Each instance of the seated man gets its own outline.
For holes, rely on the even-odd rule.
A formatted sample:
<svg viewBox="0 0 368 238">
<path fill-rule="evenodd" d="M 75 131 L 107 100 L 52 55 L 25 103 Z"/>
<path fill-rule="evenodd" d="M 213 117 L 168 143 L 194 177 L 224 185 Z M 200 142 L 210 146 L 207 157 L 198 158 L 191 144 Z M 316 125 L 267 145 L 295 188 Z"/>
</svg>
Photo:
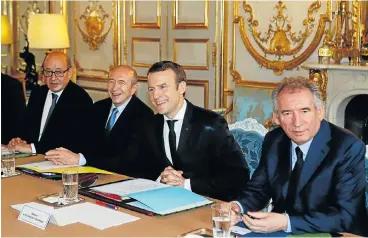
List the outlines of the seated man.
<svg viewBox="0 0 368 238">
<path fill-rule="evenodd" d="M 77 150 L 81 149 L 85 140 L 86 130 L 89 119 L 89 115 L 92 105 L 92 100 L 85 90 L 75 84 L 70 80 L 72 76 L 71 62 L 68 56 L 61 52 L 56 51 L 50 53 L 45 57 L 43 65 L 43 73 L 46 85 L 34 89 L 31 94 L 27 107 L 24 125 L 20 138 L 15 138 L 10 141 L 9 145 L 15 147 L 16 151 L 27 153 L 44 153 L 49 150 L 60 146 L 73 150 Z"/>
<path fill-rule="evenodd" d="M 57 164 L 84 164 L 81 162 L 87 160 L 87 164 L 106 170 L 131 176 L 134 175 L 129 161 L 124 156 L 125 151 L 130 145 L 134 134 L 142 119 L 153 116 L 152 110 L 144 103 L 134 95 L 138 87 L 138 77 L 136 72 L 132 67 L 121 65 L 114 68 L 109 72 L 108 90 L 109 98 L 96 102 L 93 106 L 92 112 L 90 120 L 91 120 L 87 147 L 80 151 L 82 154 L 76 154 L 68 150 L 61 148 L 54 149 L 46 153 L 46 159 L 50 159 Z"/>
<path fill-rule="evenodd" d="M 266 134 L 263 145 L 260 163 L 247 185 L 242 198 L 230 204 L 235 214 L 243 214 L 242 219 L 249 229 L 255 232 L 266 233 L 278 231 L 290 232 L 294 234 L 309 233 L 321 233 L 348 232 L 363 235 L 368 220 L 364 203 L 365 178 L 364 171 L 365 145 L 351 133 L 324 120 L 324 107 L 321 95 L 318 88 L 314 83 L 303 77 L 285 78 L 273 92 L 273 120 L 281 126 Z M 257 212 L 267 204 L 271 197 L 273 201 L 273 209 L 271 213 Z"/>
<path fill-rule="evenodd" d="M 1 144 L 7 144 L 13 138 L 20 136 L 21 131 L 19 125 L 23 125 L 24 116 L 26 107 L 24 93 L 23 89 L 22 84 L 18 79 L 10 77 L 10 76 L 2 73 L 1 76 Z"/>
<path fill-rule="evenodd" d="M 165 184 L 184 187 L 197 193 L 219 199 L 228 200 L 239 194 L 249 179 L 249 171 L 239 146 L 229 130 L 225 119 L 214 112 L 195 106 L 184 98 L 186 87 L 186 74 L 181 66 L 170 61 L 162 61 L 152 65 L 148 72 L 148 91 L 152 103 L 158 112 L 151 121 L 147 121 L 142 127 L 142 131 L 138 139 L 138 148 L 140 172 L 141 177 L 160 181 Z"/>
</svg>

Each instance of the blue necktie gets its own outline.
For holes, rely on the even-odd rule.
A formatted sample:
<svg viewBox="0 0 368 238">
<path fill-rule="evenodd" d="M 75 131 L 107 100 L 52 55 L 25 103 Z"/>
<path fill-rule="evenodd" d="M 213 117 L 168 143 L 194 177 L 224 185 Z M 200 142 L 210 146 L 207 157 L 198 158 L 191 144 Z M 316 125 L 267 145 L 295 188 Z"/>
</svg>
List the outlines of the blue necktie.
<svg viewBox="0 0 368 238">
<path fill-rule="evenodd" d="M 106 134 L 108 134 L 111 130 L 114 125 L 116 118 L 117 112 L 118 114 L 118 109 L 116 108 L 114 108 L 112 112 L 106 127 Z"/>
</svg>

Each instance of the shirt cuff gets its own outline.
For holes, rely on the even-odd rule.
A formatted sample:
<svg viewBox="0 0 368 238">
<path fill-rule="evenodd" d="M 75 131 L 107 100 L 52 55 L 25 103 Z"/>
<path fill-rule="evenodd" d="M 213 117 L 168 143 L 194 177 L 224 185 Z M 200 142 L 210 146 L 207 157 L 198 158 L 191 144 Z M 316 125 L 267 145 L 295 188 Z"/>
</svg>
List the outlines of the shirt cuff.
<svg viewBox="0 0 368 238">
<path fill-rule="evenodd" d="M 291 225 L 289 216 L 286 212 L 285 214 L 287 218 L 288 223 L 287 228 L 288 229 L 284 230 L 284 232 L 291 233 Z"/>
<path fill-rule="evenodd" d="M 184 188 L 190 191 L 192 191 L 191 188 L 190 179 L 185 179 L 184 182 Z"/>
<path fill-rule="evenodd" d="M 82 153 L 78 153 L 79 155 L 79 161 L 78 165 L 80 166 L 84 166 L 86 164 L 86 160 L 83 154 Z"/>
<path fill-rule="evenodd" d="M 32 154 L 36 154 L 37 152 L 36 151 L 36 147 L 35 149 L 34 143 L 29 144 L 31 145 Z"/>
</svg>

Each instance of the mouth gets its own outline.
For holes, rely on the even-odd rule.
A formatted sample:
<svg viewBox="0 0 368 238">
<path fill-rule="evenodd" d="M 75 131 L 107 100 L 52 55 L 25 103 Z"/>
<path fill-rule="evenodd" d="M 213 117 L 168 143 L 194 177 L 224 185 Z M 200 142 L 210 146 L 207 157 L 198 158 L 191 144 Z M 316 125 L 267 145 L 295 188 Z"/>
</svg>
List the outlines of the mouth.
<svg viewBox="0 0 368 238">
<path fill-rule="evenodd" d="M 161 101 L 156 101 L 156 105 L 159 106 L 161 106 L 167 102 L 169 100 L 159 100 Z"/>
<path fill-rule="evenodd" d="M 117 97 L 121 95 L 121 93 L 112 93 L 113 98 L 114 97 Z"/>
</svg>

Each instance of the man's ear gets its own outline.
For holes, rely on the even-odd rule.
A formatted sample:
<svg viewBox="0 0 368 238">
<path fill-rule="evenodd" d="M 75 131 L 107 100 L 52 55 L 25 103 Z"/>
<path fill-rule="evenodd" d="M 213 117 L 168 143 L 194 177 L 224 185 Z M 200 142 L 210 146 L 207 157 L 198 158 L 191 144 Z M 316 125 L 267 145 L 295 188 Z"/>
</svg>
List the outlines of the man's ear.
<svg viewBox="0 0 368 238">
<path fill-rule="evenodd" d="M 134 95 L 138 89 L 138 83 L 134 83 L 136 84 L 132 85 L 131 91 L 131 95 Z"/>
<path fill-rule="evenodd" d="M 186 91 L 186 83 L 187 82 L 183 81 L 179 83 L 178 88 L 178 89 L 181 95 L 182 94 L 183 95 Z"/>
<path fill-rule="evenodd" d="M 272 120 L 274 124 L 279 125 L 280 125 L 280 121 L 276 113 L 274 111 L 272 115 Z"/>
<path fill-rule="evenodd" d="M 321 121 L 324 119 L 325 115 L 325 109 L 324 104 L 321 104 L 319 108 L 317 108 L 318 117 L 320 120 Z"/>
</svg>

